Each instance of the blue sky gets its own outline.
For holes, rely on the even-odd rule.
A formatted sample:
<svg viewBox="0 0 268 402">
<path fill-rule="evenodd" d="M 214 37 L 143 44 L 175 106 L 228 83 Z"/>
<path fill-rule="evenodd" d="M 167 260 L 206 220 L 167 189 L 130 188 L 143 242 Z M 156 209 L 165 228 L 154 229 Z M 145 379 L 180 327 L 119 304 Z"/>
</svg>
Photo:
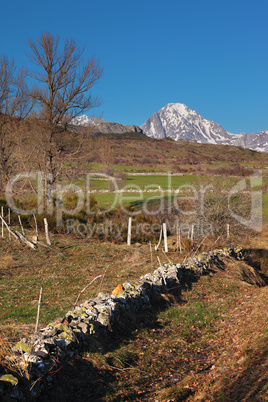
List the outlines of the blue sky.
<svg viewBox="0 0 268 402">
<path fill-rule="evenodd" d="M 138 0 L 134 1 L 110 0 L 82 0 L 78 1 L 62 0 L 23 0 L 0 1 L 1 18 L 0 31 L 1 40 L 0 53 L 14 58 L 18 65 L 22 63 L 29 68 L 29 62 L 25 54 L 27 50 L 26 38 L 35 40 L 44 30 L 59 35 L 62 40 L 71 36 L 82 48 L 85 44 L 85 55 L 96 55 L 104 69 L 104 75 L 94 88 L 94 93 L 102 98 L 103 104 L 94 114 L 102 113 L 105 120 L 128 124 L 140 125 L 155 112 L 168 103 L 178 102 L 183 103 L 195 110 L 203 116 L 220 124 L 227 130 L 234 133 L 268 130 L 268 36 L 267 32 L 268 6 L 267 0 L 226 0 L 222 1 L 212 0 Z"/>
</svg>

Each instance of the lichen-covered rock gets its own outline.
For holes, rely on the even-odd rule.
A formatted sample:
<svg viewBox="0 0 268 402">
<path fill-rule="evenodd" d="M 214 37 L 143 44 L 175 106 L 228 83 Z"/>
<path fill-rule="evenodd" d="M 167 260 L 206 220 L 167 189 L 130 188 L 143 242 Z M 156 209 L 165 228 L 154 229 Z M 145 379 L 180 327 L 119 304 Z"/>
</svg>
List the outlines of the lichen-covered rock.
<svg viewBox="0 0 268 402">
<path fill-rule="evenodd" d="M 24 356 L 25 362 L 30 363 L 38 363 L 42 362 L 42 358 L 40 356 L 32 355 L 34 354 L 24 353 Z"/>
<path fill-rule="evenodd" d="M 43 337 L 47 338 L 52 337 L 56 335 L 57 331 L 56 329 L 50 326 L 49 326 L 47 327 L 46 327 L 40 331 L 42 333 Z"/>
<path fill-rule="evenodd" d="M 60 333 L 57 336 L 58 339 L 63 339 L 70 342 L 75 342 L 76 340 L 76 339 L 72 332 L 68 331 L 64 331 Z"/>
<path fill-rule="evenodd" d="M 16 350 L 22 353 L 29 353 L 30 351 L 30 346 L 28 345 L 24 342 L 21 341 L 17 343 L 16 344 L 13 349 L 14 350 Z"/>
<path fill-rule="evenodd" d="M 11 385 L 11 386 L 15 386 L 17 385 L 19 381 L 18 380 L 14 375 L 10 374 L 5 374 L 0 377 L 0 381 L 5 382 Z"/>
<path fill-rule="evenodd" d="M 68 325 L 61 323 L 57 324 L 53 327 L 57 330 L 57 334 L 59 332 L 66 332 L 70 331 L 70 329 Z"/>
<path fill-rule="evenodd" d="M 99 314 L 97 321 L 101 323 L 103 326 L 107 327 L 110 323 L 110 314 L 102 312 L 102 313 Z"/>
<path fill-rule="evenodd" d="M 79 330 L 80 328 L 83 334 L 87 334 L 89 329 L 89 325 L 87 323 L 81 322 L 78 326 Z"/>
</svg>

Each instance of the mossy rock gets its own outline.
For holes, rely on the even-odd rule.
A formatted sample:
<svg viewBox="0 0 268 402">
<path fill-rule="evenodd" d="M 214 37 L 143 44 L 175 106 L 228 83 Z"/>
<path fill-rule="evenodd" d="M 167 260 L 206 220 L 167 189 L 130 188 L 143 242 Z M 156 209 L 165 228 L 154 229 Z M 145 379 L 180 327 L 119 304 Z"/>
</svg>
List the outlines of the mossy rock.
<svg viewBox="0 0 268 402">
<path fill-rule="evenodd" d="M 66 332 L 68 331 L 64 332 L 66 331 L 62 332 L 58 335 L 59 340 L 60 339 L 63 339 L 71 342 L 75 342 L 76 340 L 73 334 L 71 333 L 69 332 L 71 331 Z"/>
<path fill-rule="evenodd" d="M 110 317 L 109 315 L 104 313 L 100 313 L 100 315 L 98 317 L 98 322 L 99 322 L 104 326 L 108 326 L 110 322 Z"/>
<path fill-rule="evenodd" d="M 0 377 L 0 381 L 6 382 L 12 385 L 12 386 L 16 386 L 18 383 L 19 382 L 17 378 L 11 374 L 5 374 Z"/>
<path fill-rule="evenodd" d="M 96 332 L 95 327 L 93 323 L 90 323 L 89 326 L 89 331 L 88 331 L 90 335 L 94 335 Z"/>
<path fill-rule="evenodd" d="M 55 325 L 52 324 L 52 325 L 55 329 L 59 331 L 66 332 L 70 331 L 70 329 L 67 325 L 60 323 Z"/>
<path fill-rule="evenodd" d="M 28 345 L 25 343 L 21 341 L 19 342 L 15 345 L 14 349 L 24 353 L 30 353 L 30 349 L 29 345 Z"/>
<path fill-rule="evenodd" d="M 86 317 L 89 315 L 84 311 L 77 311 L 79 312 L 75 312 L 73 313 L 79 317 Z"/>
</svg>

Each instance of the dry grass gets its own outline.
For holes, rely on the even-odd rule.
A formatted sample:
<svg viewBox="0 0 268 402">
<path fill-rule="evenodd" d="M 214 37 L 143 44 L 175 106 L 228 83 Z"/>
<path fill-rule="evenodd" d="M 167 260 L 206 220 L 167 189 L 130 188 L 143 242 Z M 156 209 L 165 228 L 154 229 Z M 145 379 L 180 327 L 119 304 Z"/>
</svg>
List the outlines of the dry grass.
<svg viewBox="0 0 268 402">
<path fill-rule="evenodd" d="M 16 263 L 13 257 L 9 253 L 8 255 L 8 251 L 5 251 L 7 252 L 1 254 L 0 267 L 0 274 L 10 272 L 10 270 L 16 266 Z"/>
</svg>

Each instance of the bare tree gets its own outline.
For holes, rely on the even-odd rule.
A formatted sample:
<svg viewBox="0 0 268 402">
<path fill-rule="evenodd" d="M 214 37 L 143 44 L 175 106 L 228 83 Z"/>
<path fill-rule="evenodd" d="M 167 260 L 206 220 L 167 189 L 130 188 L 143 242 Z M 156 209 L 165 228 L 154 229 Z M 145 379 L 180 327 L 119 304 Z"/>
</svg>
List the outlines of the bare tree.
<svg viewBox="0 0 268 402">
<path fill-rule="evenodd" d="M 83 59 L 84 49 L 79 50 L 76 43 L 73 39 L 66 39 L 63 46 L 61 46 L 58 36 L 54 36 L 50 33 L 43 33 L 35 43 L 30 39 L 28 39 L 28 44 L 31 53 L 28 56 L 33 63 L 37 66 L 39 71 L 29 73 L 30 77 L 37 81 L 37 85 L 31 90 L 30 94 L 32 99 L 35 103 L 36 117 L 35 121 L 37 130 L 36 136 L 39 146 L 39 163 L 42 163 L 42 169 L 45 174 L 45 186 L 53 184 L 61 170 L 61 165 L 58 157 L 66 150 L 66 140 L 69 134 L 67 130 L 71 123 L 72 118 L 87 110 L 99 106 L 100 102 L 98 98 L 94 98 L 90 92 L 93 86 L 102 76 L 103 70 L 98 61 L 93 57 Z"/>
<path fill-rule="evenodd" d="M 18 129 L 21 124 L 23 118 L 29 114 L 31 109 L 31 103 L 25 91 L 25 75 L 23 71 L 17 72 L 14 61 L 9 61 L 5 55 L 0 56 L 0 173 L 1 191 L 4 191 L 5 186 L 16 166 L 18 162 L 15 151 L 19 138 L 19 131 Z"/>
<path fill-rule="evenodd" d="M 98 138 L 99 146 L 99 154 L 101 162 L 102 163 L 105 165 L 106 169 L 112 169 L 111 165 L 114 163 L 114 150 L 112 149 L 112 145 L 111 140 L 103 136 L 102 136 Z"/>
</svg>

